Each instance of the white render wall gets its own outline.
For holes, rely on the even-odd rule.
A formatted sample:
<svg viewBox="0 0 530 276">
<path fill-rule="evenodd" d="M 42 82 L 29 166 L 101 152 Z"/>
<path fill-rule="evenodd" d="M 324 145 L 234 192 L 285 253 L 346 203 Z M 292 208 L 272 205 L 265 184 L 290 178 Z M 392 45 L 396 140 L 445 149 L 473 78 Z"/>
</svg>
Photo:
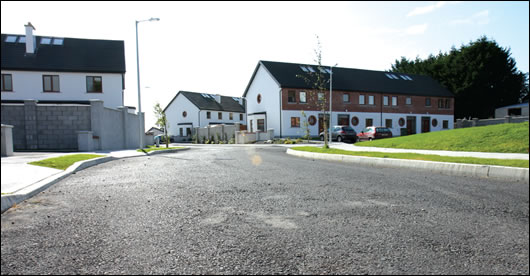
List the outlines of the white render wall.
<svg viewBox="0 0 530 276">
<path fill-rule="evenodd" d="M 12 80 L 13 92 L 1 92 L 1 96 L 2 100 L 25 100 L 32 99 L 36 100 L 71 101 L 87 101 L 93 99 L 98 99 L 103 101 L 105 107 L 116 108 L 123 105 L 122 74 L 98 73 L 76 73 L 54 72 L 36 72 L 22 71 L 2 70 L 1 74 L 12 74 Z M 43 92 L 43 75 L 59 75 L 59 92 Z M 102 76 L 103 93 L 87 93 L 86 76 Z"/>
<path fill-rule="evenodd" d="M 448 120 L 448 129 L 454 129 L 454 115 L 414 114 L 406 113 L 402 114 L 398 113 L 382 113 L 382 123 L 381 120 L 381 113 L 355 112 L 332 112 L 332 125 L 338 125 L 338 115 L 341 114 L 349 115 L 349 125 L 358 133 L 366 127 L 365 123 L 367 118 L 373 119 L 373 124 L 377 126 L 385 126 L 385 119 L 392 119 L 392 129 L 393 136 L 400 136 L 400 129 L 406 127 L 406 120 L 407 116 L 416 116 L 416 133 L 421 133 L 421 117 L 430 117 L 431 122 L 430 131 L 438 131 L 443 130 L 443 120 Z M 303 124 L 304 120 L 300 111 L 282 111 L 282 123 L 284 127 L 282 135 L 284 137 L 294 137 L 303 136 L 304 134 Z M 314 126 L 309 125 L 311 136 L 318 136 L 318 115 L 322 112 L 312 111 L 304 111 L 308 119 L 312 115 L 316 117 L 316 122 Z M 291 117 L 300 117 L 300 127 L 291 128 Z M 351 120 L 355 115 L 359 120 L 359 124 L 356 126 L 351 125 Z M 399 119 L 401 118 L 405 119 L 405 124 L 403 127 L 399 126 Z M 437 119 L 438 123 L 436 127 L 432 126 L 432 119 Z"/>
<path fill-rule="evenodd" d="M 199 109 L 192 103 L 183 95 L 179 94 L 167 108 L 165 112 L 169 124 L 168 131 L 168 135 L 173 136 L 179 136 L 179 128 L 183 127 L 184 128 L 191 127 L 189 128 L 197 127 L 199 122 Z M 180 123 L 190 123 L 190 122 L 194 125 L 177 125 Z M 183 111 L 187 112 L 186 119 L 182 115 Z M 184 130 L 184 136 L 186 133 Z"/>
<path fill-rule="evenodd" d="M 244 124 L 246 121 L 246 114 L 239 112 L 232 112 L 212 110 L 201 110 L 182 94 L 179 94 L 175 100 L 167 107 L 165 112 L 169 123 L 168 134 L 174 136 L 180 136 L 180 128 L 183 128 L 183 135 L 186 136 L 186 128 L 204 127 L 212 123 L 226 123 L 232 124 L 237 123 Z M 218 119 L 218 112 L 222 112 L 222 120 Z M 211 118 L 207 120 L 207 112 L 211 112 Z M 177 125 L 180 123 L 191 123 L 194 125 Z M 186 111 L 187 115 L 185 119 L 182 115 L 183 111 Z M 231 112 L 233 115 L 233 120 L 228 119 Z M 243 120 L 239 120 L 241 114 L 243 114 Z"/>
<path fill-rule="evenodd" d="M 267 116 L 265 124 L 266 130 L 272 128 L 276 137 L 280 137 L 280 87 L 265 68 L 264 66 L 260 66 L 248 90 L 246 95 L 247 111 L 247 115 L 261 112 L 267 112 Z M 261 94 L 261 103 L 258 104 L 257 99 L 257 94 Z M 257 128 L 257 121 L 253 122 L 253 127 Z M 250 127 L 250 122 L 247 122 L 247 128 Z M 283 137 L 286 134 L 282 133 Z M 289 125 L 290 127 L 290 120 Z"/>
</svg>

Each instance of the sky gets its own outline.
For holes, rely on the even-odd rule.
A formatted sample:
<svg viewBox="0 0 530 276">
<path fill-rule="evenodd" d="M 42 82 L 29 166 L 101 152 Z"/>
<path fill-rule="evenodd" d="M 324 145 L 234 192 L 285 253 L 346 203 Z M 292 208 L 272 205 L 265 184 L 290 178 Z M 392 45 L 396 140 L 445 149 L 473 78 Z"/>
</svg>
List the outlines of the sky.
<svg viewBox="0 0 530 276">
<path fill-rule="evenodd" d="M 314 64 L 317 41 L 321 44 L 322 64 L 350 68 L 385 71 L 402 56 L 410 59 L 423 58 L 466 45 L 482 36 L 495 41 L 503 48 L 509 48 L 519 70 L 529 72 L 529 2 L 447 1 L 338 2 L 196 2 L 110 2 L 51 2 L 47 1 L 31 2 L 1 1 L 1 33 L 25 34 L 24 25 L 30 21 L 35 28 L 34 35 L 77 38 L 124 40 L 126 65 L 124 102 L 126 106 L 138 106 L 136 47 L 136 21 L 159 17 L 160 21 L 140 22 L 138 26 L 141 90 L 141 106 L 146 118 L 146 130 L 153 126 L 156 120 L 153 107 L 157 102 L 164 108 L 180 90 L 242 97 L 259 60 Z"/>
</svg>

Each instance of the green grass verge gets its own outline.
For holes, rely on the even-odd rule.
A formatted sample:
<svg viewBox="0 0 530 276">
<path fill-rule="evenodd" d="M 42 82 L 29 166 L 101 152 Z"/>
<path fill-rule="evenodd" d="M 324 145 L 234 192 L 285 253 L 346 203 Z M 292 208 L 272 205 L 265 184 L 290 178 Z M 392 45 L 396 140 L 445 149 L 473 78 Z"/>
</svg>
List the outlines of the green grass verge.
<svg viewBox="0 0 530 276">
<path fill-rule="evenodd" d="M 59 157 L 50 158 L 33 162 L 28 163 L 34 165 L 53 168 L 57 169 L 64 170 L 76 162 L 100 157 L 104 157 L 106 155 L 84 154 L 70 154 L 72 155 L 67 155 Z"/>
<path fill-rule="evenodd" d="M 145 153 L 153 151 L 162 150 L 178 149 L 182 149 L 185 147 L 170 147 L 166 148 L 165 145 L 159 145 L 161 146 L 157 148 L 156 146 L 148 146 L 147 148 L 141 149 L 137 149 L 137 152 L 143 152 Z"/>
<path fill-rule="evenodd" d="M 365 152 L 349 151 L 337 149 L 326 149 L 319 147 L 312 147 L 308 146 L 306 147 L 294 147 L 290 149 L 296 150 L 319 153 L 348 155 L 385 158 L 406 159 L 413 160 L 434 161 L 441 162 L 464 163 L 468 164 L 491 165 L 515 167 L 529 168 L 529 160 L 498 159 L 492 159 L 468 157 L 455 157 L 449 156 L 429 155 L 413 153 L 394 153 L 372 152 Z"/>
<path fill-rule="evenodd" d="M 484 152 L 515 153 L 529 153 L 529 122 L 523 123 L 518 123 L 502 124 L 489 126 L 465 128 L 432 132 L 412 135 L 385 139 L 376 140 L 369 142 L 359 142 L 354 145 L 359 146 L 392 148 L 413 149 L 440 150 Z"/>
</svg>

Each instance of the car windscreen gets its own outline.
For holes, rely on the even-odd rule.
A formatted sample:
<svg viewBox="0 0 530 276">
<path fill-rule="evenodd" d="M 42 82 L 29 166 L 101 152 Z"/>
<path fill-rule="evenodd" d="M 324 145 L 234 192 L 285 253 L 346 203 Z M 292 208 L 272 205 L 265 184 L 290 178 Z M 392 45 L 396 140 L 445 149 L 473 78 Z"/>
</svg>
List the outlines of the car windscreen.
<svg viewBox="0 0 530 276">
<path fill-rule="evenodd" d="M 354 129 L 350 127 L 342 127 L 342 130 L 349 132 L 350 132 L 354 131 Z"/>
</svg>

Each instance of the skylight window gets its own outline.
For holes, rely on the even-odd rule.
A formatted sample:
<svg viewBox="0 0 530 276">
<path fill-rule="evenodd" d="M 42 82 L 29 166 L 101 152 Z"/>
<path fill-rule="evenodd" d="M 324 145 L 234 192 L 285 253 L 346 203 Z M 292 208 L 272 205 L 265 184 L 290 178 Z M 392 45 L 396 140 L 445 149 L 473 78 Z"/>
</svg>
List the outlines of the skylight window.
<svg viewBox="0 0 530 276">
<path fill-rule="evenodd" d="M 405 76 L 406 78 L 411 81 L 413 80 L 410 76 L 406 75 Z"/>
<path fill-rule="evenodd" d="M 385 73 L 385 76 L 390 79 L 394 79 L 390 76 L 390 74 Z"/>
<path fill-rule="evenodd" d="M 390 74 L 391 77 L 397 80 L 398 79 L 399 79 L 396 75 L 392 74 Z"/>
<path fill-rule="evenodd" d="M 62 38 L 54 38 L 53 41 L 53 45 L 63 45 L 63 43 L 64 39 Z"/>
<path fill-rule="evenodd" d="M 327 73 L 325 69 L 321 67 L 319 67 L 317 68 L 321 71 L 320 72 L 325 74 L 326 73 Z"/>
<path fill-rule="evenodd" d="M 204 93 L 201 93 L 202 97 L 207 98 L 209 97 L 209 95 Z"/>
<path fill-rule="evenodd" d="M 18 39 L 18 43 L 25 43 L 26 41 L 26 37 L 24 36 L 20 36 Z"/>
<path fill-rule="evenodd" d="M 400 75 L 400 77 L 404 80 L 408 80 L 404 75 Z"/>
<path fill-rule="evenodd" d="M 239 98 L 237 97 L 231 97 L 234 99 L 232 100 L 239 101 Z"/>
<path fill-rule="evenodd" d="M 330 74 L 333 72 L 328 68 L 325 68 L 326 72 Z"/>
<path fill-rule="evenodd" d="M 51 38 L 41 38 L 40 44 L 50 44 L 51 42 Z"/>
<path fill-rule="evenodd" d="M 311 72 L 315 73 L 316 72 L 312 67 L 308 66 L 307 65 L 307 69 Z"/>
<path fill-rule="evenodd" d="M 5 42 L 14 43 L 16 42 L 17 38 L 17 36 L 7 36 L 5 40 Z"/>
<path fill-rule="evenodd" d="M 301 69 L 305 72 L 309 72 L 307 68 L 304 66 L 300 66 Z"/>
</svg>

